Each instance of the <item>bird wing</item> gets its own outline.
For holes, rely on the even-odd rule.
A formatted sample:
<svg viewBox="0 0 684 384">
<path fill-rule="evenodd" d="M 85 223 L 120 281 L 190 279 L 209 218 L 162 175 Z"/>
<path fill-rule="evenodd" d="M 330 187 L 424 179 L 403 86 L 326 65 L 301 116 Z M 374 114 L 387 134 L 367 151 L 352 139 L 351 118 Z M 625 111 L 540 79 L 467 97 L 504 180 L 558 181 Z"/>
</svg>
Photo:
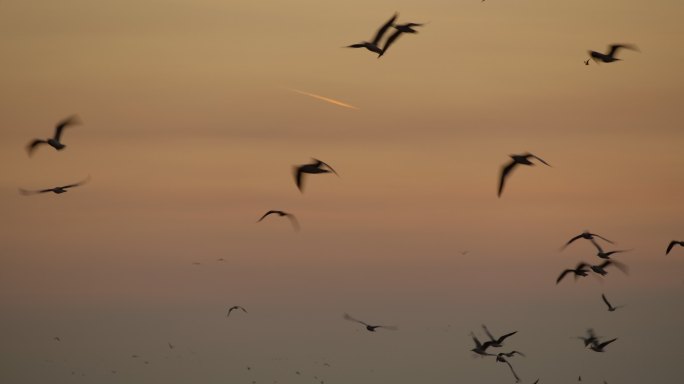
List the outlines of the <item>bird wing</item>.
<svg viewBox="0 0 684 384">
<path fill-rule="evenodd" d="M 72 184 L 59 187 L 64 189 L 69 188 L 80 186 L 86 183 L 90 180 L 90 176 L 87 177 L 87 178 L 77 183 Z"/>
<path fill-rule="evenodd" d="M 509 337 L 517 333 L 517 331 L 515 331 L 504 335 L 500 337 L 497 341 L 499 344 L 503 343 L 504 340 Z"/>
<path fill-rule="evenodd" d="M 38 193 L 42 193 L 39 191 L 34 191 L 26 190 L 22 188 L 19 188 L 19 190 L 20 194 L 25 196 L 30 195 L 36 194 Z"/>
<path fill-rule="evenodd" d="M 74 115 L 67 118 L 61 121 L 56 125 L 54 139 L 58 141 L 59 141 L 62 133 L 63 129 L 70 125 L 77 124 L 78 120 L 77 116 Z"/>
<path fill-rule="evenodd" d="M 516 380 L 516 383 L 520 382 L 520 379 L 514 370 L 511 364 L 506 360 L 503 361 L 509 366 L 509 367 Z"/>
<path fill-rule="evenodd" d="M 544 164 L 548 166 L 550 166 L 550 164 L 549 164 L 545 161 L 539 157 L 535 155 L 531 154 L 528 154 L 532 157 L 538 160 Z"/>
<path fill-rule="evenodd" d="M 617 340 L 617 338 L 616 338 L 609 340 L 605 342 L 598 344 L 598 347 L 602 349 L 603 348 L 613 342 Z"/>
<path fill-rule="evenodd" d="M 620 48 L 622 48 L 634 50 L 639 50 L 636 46 L 628 44 L 615 44 L 609 46 L 609 50 L 608 55 L 614 57 L 614 56 Z"/>
<path fill-rule="evenodd" d="M 571 269 L 566 269 L 561 273 L 557 279 L 556 283 L 558 284 L 568 273 L 573 272 L 575 271 Z"/>
<path fill-rule="evenodd" d="M 346 313 L 343 316 L 344 319 L 355 322 L 362 324 L 366 326 L 370 326 L 368 324 L 360 320 L 356 319 L 352 317 Z"/>
<path fill-rule="evenodd" d="M 390 46 L 402 33 L 402 31 L 400 30 L 396 30 L 386 41 L 382 49 L 382 51 L 381 55 L 383 55 Z"/>
<path fill-rule="evenodd" d="M 296 183 L 297 186 L 301 193 L 302 191 L 303 193 L 302 187 L 303 189 L 303 184 L 302 186 L 303 180 L 302 176 L 303 172 L 301 170 L 302 166 L 298 166 L 300 167 L 294 167 L 294 175 Z"/>
<path fill-rule="evenodd" d="M 398 330 L 398 327 L 396 326 L 376 326 L 379 328 L 383 328 L 389 330 Z"/>
<path fill-rule="evenodd" d="M 678 241 L 671 241 L 668 246 L 666 251 L 666 255 L 669 254 L 669 253 L 676 244 L 678 244 Z"/>
<path fill-rule="evenodd" d="M 244 307 L 240 306 L 237 307 L 242 310 L 244 313 L 248 313 Z"/>
<path fill-rule="evenodd" d="M 610 260 L 610 262 L 609 264 L 605 263 L 603 264 L 608 264 L 604 266 L 613 265 L 621 271 L 626 274 L 628 273 L 628 266 L 623 263 L 619 262 L 615 260 Z"/>
<path fill-rule="evenodd" d="M 298 221 L 294 215 L 292 214 L 287 213 L 286 216 L 290 220 L 292 225 L 296 232 L 300 230 L 300 226 Z"/>
<path fill-rule="evenodd" d="M 593 238 L 590 240 L 593 245 L 598 249 L 599 253 L 604 253 L 604 251 L 596 241 Z"/>
<path fill-rule="evenodd" d="M 363 43 L 357 43 L 355 44 L 353 44 L 346 47 L 350 48 L 361 48 L 367 46 Z"/>
<path fill-rule="evenodd" d="M 572 238 L 565 244 L 563 248 L 567 247 L 569 245 L 573 242 L 580 238 L 582 238 L 582 234 L 581 234 L 579 235 L 578 235 Z"/>
<path fill-rule="evenodd" d="M 398 15 L 398 13 L 395 13 L 377 32 L 372 42 L 373 44 L 377 46 L 382 37 L 386 31 L 394 22 Z"/>
<path fill-rule="evenodd" d="M 270 210 L 264 214 L 257 222 L 261 222 L 263 219 L 271 214 L 273 214 L 279 212 L 274 210 Z"/>
<path fill-rule="evenodd" d="M 317 162 L 316 166 L 320 168 L 321 164 L 325 166 L 331 171 L 338 176 L 340 175 L 328 164 L 320 160 L 314 158 L 313 160 Z"/>
<path fill-rule="evenodd" d="M 498 196 L 500 197 L 502 193 L 507 175 L 511 172 L 516 165 L 517 163 L 513 161 L 507 165 L 502 169 L 499 186 L 498 192 Z"/>
<path fill-rule="evenodd" d="M 612 306 L 607 299 L 605 295 L 606 294 L 603 294 L 601 295 L 604 302 L 608 307 L 609 309 L 613 307 Z"/>
<path fill-rule="evenodd" d="M 612 244 L 614 244 L 614 242 L 602 236 L 595 234 L 591 233 L 593 234 L 590 235 L 598 237 Z"/>
<path fill-rule="evenodd" d="M 482 345 L 478 338 L 472 333 L 471 332 L 471 336 L 476 346 L 476 348 L 481 349 L 482 349 Z"/>
<path fill-rule="evenodd" d="M 29 156 L 30 156 L 36 147 L 41 144 L 46 144 L 47 142 L 46 140 L 36 139 L 35 139 L 27 145 L 27 149 Z"/>
<path fill-rule="evenodd" d="M 486 326 L 487 325 L 482 324 L 482 327 L 485 332 L 490 339 L 490 340 L 494 341 L 496 340 L 490 332 Z"/>
</svg>

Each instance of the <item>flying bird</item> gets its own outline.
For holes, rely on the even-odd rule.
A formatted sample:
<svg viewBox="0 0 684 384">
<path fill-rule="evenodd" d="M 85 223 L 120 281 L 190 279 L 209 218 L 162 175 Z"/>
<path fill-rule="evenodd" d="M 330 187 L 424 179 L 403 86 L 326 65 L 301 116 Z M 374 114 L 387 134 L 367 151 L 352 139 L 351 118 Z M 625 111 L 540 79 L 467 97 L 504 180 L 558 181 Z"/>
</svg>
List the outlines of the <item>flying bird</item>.
<svg viewBox="0 0 684 384">
<path fill-rule="evenodd" d="M 229 317 L 232 311 L 235 310 L 239 309 L 243 311 L 244 313 L 248 313 L 247 312 L 242 306 L 231 306 L 233 307 L 229 308 L 227 315 L 227 317 Z"/>
<path fill-rule="evenodd" d="M 678 241 L 672 240 L 674 241 L 671 241 L 667 248 L 666 253 L 666 255 L 670 253 L 670 252 L 676 244 L 677 245 L 684 247 L 684 241 Z"/>
<path fill-rule="evenodd" d="M 612 339 L 602 343 L 598 343 L 598 341 L 595 341 L 591 344 L 590 349 L 596 352 L 605 352 L 604 348 L 608 345 L 617 340 L 617 338 L 613 338 L 615 339 Z"/>
<path fill-rule="evenodd" d="M 60 342 L 61 342 L 61 338 L 59 337 L 53 337 L 53 340 Z"/>
<path fill-rule="evenodd" d="M 303 174 L 310 174 L 329 173 L 331 172 L 339 176 L 335 170 L 330 166 L 324 162 L 320 160 L 312 158 L 313 162 L 309 164 L 304 164 L 299 166 L 295 166 L 294 173 L 296 184 L 299 190 L 303 193 Z"/>
<path fill-rule="evenodd" d="M 370 51 L 377 53 L 381 55 L 383 51 L 379 46 L 379 43 L 386 31 L 391 27 L 398 16 L 396 12 L 377 32 L 372 42 L 365 41 L 347 46 L 349 48 L 365 48 Z"/>
<path fill-rule="evenodd" d="M 590 57 L 596 62 L 600 62 L 609 63 L 621 60 L 615 57 L 616 54 L 619 49 L 623 48 L 638 51 L 638 49 L 636 46 L 627 44 L 615 44 L 609 46 L 609 50 L 607 54 L 602 53 L 590 50 L 589 53 Z"/>
<path fill-rule="evenodd" d="M 169 349 L 174 349 L 175 347 L 176 346 L 172 345 L 169 341 L 168 343 Z"/>
<path fill-rule="evenodd" d="M 585 347 L 586 347 L 598 341 L 598 337 L 595 335 L 594 330 L 590 328 L 591 329 L 587 329 L 587 336 L 585 337 L 580 336 L 576 338 L 583 340 Z"/>
<path fill-rule="evenodd" d="M 365 326 L 366 329 L 371 332 L 375 332 L 377 328 L 382 328 L 390 330 L 397 330 L 397 327 L 395 326 L 374 325 L 370 325 L 360 320 L 356 319 L 345 313 L 343 316 L 344 319 L 355 322 L 359 323 Z"/>
<path fill-rule="evenodd" d="M 74 115 L 63 120 L 58 123 L 55 128 L 55 132 L 53 137 L 44 140 L 42 139 L 35 139 L 28 144 L 27 149 L 29 156 L 32 154 L 36 147 L 42 144 L 47 144 L 51 146 L 57 150 L 62 150 L 67 146 L 60 142 L 62 132 L 66 127 L 80 123 L 80 121 L 77 116 Z"/>
<path fill-rule="evenodd" d="M 22 195 L 29 195 L 45 193 L 50 192 L 57 194 L 61 194 L 67 192 L 69 188 L 77 187 L 89 182 L 90 176 L 82 181 L 77 183 L 45 189 L 32 191 L 27 190 L 19 188 L 19 190 Z"/>
<path fill-rule="evenodd" d="M 587 231 L 584 231 L 584 232 L 570 239 L 561 249 L 565 249 L 568 246 L 575 241 L 579 239 L 582 239 L 593 240 L 595 236 L 606 241 L 609 243 L 614 244 L 611 240 L 606 239 L 606 238 L 596 234 L 591 233 Z"/>
<path fill-rule="evenodd" d="M 276 214 L 281 217 L 286 216 L 290 221 L 295 230 L 295 231 L 299 231 L 300 227 L 298 222 L 295 216 L 294 215 L 283 211 L 277 210 L 270 210 L 264 214 L 257 222 L 261 222 L 263 219 L 272 214 Z"/>
<path fill-rule="evenodd" d="M 585 65 L 589 65 L 589 63 L 591 59 L 592 58 L 588 59 L 585 61 L 584 62 Z"/>
<path fill-rule="evenodd" d="M 490 339 L 490 343 L 492 347 L 502 347 L 503 345 L 503 341 L 507 338 L 517 333 L 517 331 L 512 332 L 504 335 L 498 338 L 493 337 L 493 336 L 485 325 L 483 323 L 482 327 L 487 335 Z"/>
<path fill-rule="evenodd" d="M 598 274 L 602 276 L 605 276 L 608 272 L 604 269 L 607 267 L 613 265 L 622 271 L 623 273 L 627 273 L 627 266 L 622 263 L 619 262 L 614 260 L 606 260 L 606 261 L 599 265 L 590 265 L 591 270 Z"/>
<path fill-rule="evenodd" d="M 515 356 L 513 355 L 517 354 L 524 357 L 526 356 L 522 353 L 518 351 L 515 350 L 507 353 L 498 353 L 496 359 L 496 360 L 500 362 L 504 362 L 505 361 L 504 356 L 509 358 Z"/>
<path fill-rule="evenodd" d="M 567 269 L 562 272 L 557 279 L 556 284 L 557 284 L 569 273 L 574 273 L 574 276 L 576 280 L 579 276 L 583 277 L 588 275 L 589 270 L 585 268 L 589 267 L 588 263 L 580 262 L 576 267 L 575 269 Z"/>
<path fill-rule="evenodd" d="M 406 23 L 392 26 L 397 30 L 393 34 L 389 36 L 384 45 L 381 52 L 378 54 L 378 58 L 384 55 L 387 50 L 400 35 L 406 33 L 415 34 L 419 32 L 413 27 L 420 27 L 424 25 L 420 23 Z"/>
<path fill-rule="evenodd" d="M 519 164 L 531 166 L 536 165 L 528 159 L 533 158 L 548 166 L 551 166 L 542 159 L 530 153 L 519 155 L 509 155 L 513 159 L 510 163 L 503 167 L 501 174 L 499 185 L 498 194 L 499 198 L 502 193 L 506 179 L 510 172 Z"/>
<path fill-rule="evenodd" d="M 608 300 L 605 295 L 606 294 L 602 294 L 602 299 L 607 306 L 609 312 L 613 312 L 618 309 L 624 307 L 624 305 L 614 307 Z"/>
<path fill-rule="evenodd" d="M 605 252 L 599 244 L 592 238 L 591 240 L 592 244 L 596 247 L 598 251 L 597 255 L 599 258 L 606 259 L 610 259 L 610 256 L 617 253 L 627 252 L 629 250 L 617 250 L 606 252 Z"/>
<path fill-rule="evenodd" d="M 483 343 L 481 343 L 477 337 L 471 332 L 471 336 L 475 344 L 475 348 L 471 349 L 472 352 L 474 352 L 479 355 L 484 356 L 496 356 L 496 355 L 489 353 L 486 352 L 487 348 L 493 345 L 491 341 L 487 341 Z"/>
</svg>

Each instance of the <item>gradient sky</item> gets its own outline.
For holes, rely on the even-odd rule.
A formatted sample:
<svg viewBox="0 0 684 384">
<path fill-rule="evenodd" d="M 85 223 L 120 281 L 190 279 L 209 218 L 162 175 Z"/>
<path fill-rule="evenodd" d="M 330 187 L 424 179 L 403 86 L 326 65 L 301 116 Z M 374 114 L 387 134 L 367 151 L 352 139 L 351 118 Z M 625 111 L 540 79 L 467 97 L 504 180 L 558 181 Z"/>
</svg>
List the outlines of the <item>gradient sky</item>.
<svg viewBox="0 0 684 384">
<path fill-rule="evenodd" d="M 376 1 L 135 0 L 94 1 L 0 0 L 0 336 L 0 383 L 19 383 L 316 383 L 314 375 L 328 383 L 513 383 L 506 366 L 471 356 L 470 333 L 486 323 L 495 334 L 519 330 L 503 350 L 518 349 L 528 356 L 512 360 L 524 383 L 575 383 L 579 374 L 585 383 L 682 383 L 681 348 L 684 342 L 684 248 L 663 255 L 669 240 L 684 239 L 684 129 L 684 50 L 684 2 L 675 0 L 635 1 L 448 0 Z M 631 272 L 553 284 L 559 272 L 581 260 L 598 262 L 589 243 L 579 243 L 559 253 L 561 244 L 587 228 L 614 240 Z M 341 48 L 369 38 L 397 10 L 400 22 L 428 22 L 416 36 L 402 36 L 380 61 L 368 51 Z M 501 199 L 496 196 L 498 173 L 510 154 L 531 151 L 554 165 L 515 170 Z M 31 139 L 50 136 L 57 121 L 75 112 L 84 122 L 64 131 L 65 151 L 41 148 L 29 159 L 24 148 Z M 341 175 L 311 176 L 302 195 L 293 182 L 292 167 L 312 157 L 329 162 Z M 584 66 L 588 49 L 604 51 L 610 43 L 636 43 L 642 52 L 621 51 L 619 63 Z M 604 337 L 619 337 L 602 355 L 583 349 L 578 337 L 590 326 Z M 20 196 L 17 188 L 38 189 L 76 182 L 91 174 L 91 183 L 62 195 Z M 344 311 L 367 321 L 399 326 L 399 331 L 370 333 L 341 318 Z M 285 219 L 256 220 L 270 208 L 296 213 L 303 229 L 295 234 Z M 299 93 L 294 89 L 342 101 L 360 109 L 343 108 Z M 608 314 L 599 296 L 602 292 L 624 309 Z M 224 317 L 228 306 L 242 304 L 250 313 Z"/>
</svg>

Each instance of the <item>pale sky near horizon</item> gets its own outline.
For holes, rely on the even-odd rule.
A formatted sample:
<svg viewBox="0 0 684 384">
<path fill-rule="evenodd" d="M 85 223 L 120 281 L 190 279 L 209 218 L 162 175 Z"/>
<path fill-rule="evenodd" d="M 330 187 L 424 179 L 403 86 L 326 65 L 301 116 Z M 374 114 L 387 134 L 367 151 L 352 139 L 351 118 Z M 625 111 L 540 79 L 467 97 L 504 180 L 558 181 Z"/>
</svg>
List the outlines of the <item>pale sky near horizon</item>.
<svg viewBox="0 0 684 384">
<path fill-rule="evenodd" d="M 684 3 L 677 1 L 412 0 L 363 2 L 218 0 L 0 1 L 0 268 L 0 383 L 320 383 L 514 383 L 506 365 L 471 357 L 471 330 L 484 339 L 480 324 L 487 324 L 495 334 L 518 330 L 501 351 L 520 350 L 528 356 L 511 359 L 523 383 L 582 383 L 679 384 L 684 376 L 680 347 L 684 342 L 684 247 L 663 254 L 670 240 L 684 240 L 684 129 L 684 50 Z M 560 253 L 561 244 L 587 229 L 617 242 L 606 248 L 631 250 L 615 257 L 630 266 L 628 276 L 610 268 L 607 277 L 554 282 L 560 271 L 582 260 L 599 264 L 590 242 L 578 242 Z M 380 60 L 369 51 L 342 47 L 368 39 L 396 10 L 399 22 L 426 22 L 417 35 L 401 36 Z M 496 195 L 499 171 L 512 154 L 530 151 L 552 164 L 514 170 L 500 199 Z M 41 146 L 30 159 L 25 148 L 30 139 L 50 137 L 57 121 L 76 113 L 84 123 L 64 130 L 64 151 Z M 295 186 L 291 168 L 313 157 L 326 161 L 341 174 L 308 176 L 303 195 Z M 618 63 L 583 65 L 588 50 L 605 51 L 610 43 L 633 43 L 640 51 L 621 50 Z M 602 355 L 585 349 L 577 338 L 591 326 L 604 338 L 618 338 Z M 63 194 L 20 196 L 17 188 L 40 189 L 77 182 L 91 175 L 90 183 Z M 345 312 L 371 323 L 398 325 L 399 330 L 370 333 L 341 317 Z M 255 223 L 270 208 L 297 214 L 303 230 L 295 234 L 286 219 L 274 217 Z M 339 100 L 359 109 L 342 108 L 292 90 Z M 600 295 L 626 307 L 608 314 Z M 224 316 L 231 305 L 244 305 L 249 312 Z"/>
</svg>

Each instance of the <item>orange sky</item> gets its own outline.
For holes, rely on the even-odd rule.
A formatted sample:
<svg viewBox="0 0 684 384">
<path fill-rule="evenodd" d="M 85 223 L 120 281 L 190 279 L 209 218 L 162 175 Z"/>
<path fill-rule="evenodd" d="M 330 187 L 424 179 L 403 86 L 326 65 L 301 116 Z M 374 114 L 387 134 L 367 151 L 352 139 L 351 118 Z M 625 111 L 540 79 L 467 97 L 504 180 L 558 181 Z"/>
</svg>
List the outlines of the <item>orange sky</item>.
<svg viewBox="0 0 684 384">
<path fill-rule="evenodd" d="M 0 382 L 111 383 L 262 382 L 299 383 L 317 376 L 329 383 L 506 382 L 512 378 L 502 365 L 470 358 L 470 333 L 486 322 L 496 333 L 519 329 L 512 347 L 529 354 L 516 363 L 524 382 L 574 383 L 579 373 L 589 382 L 643 383 L 658 371 L 660 383 L 677 383 L 684 370 L 675 358 L 683 341 L 684 250 L 663 255 L 669 240 L 684 239 L 683 106 L 684 98 L 683 3 L 678 1 L 390 1 L 235 1 L 125 0 L 115 1 L 0 1 L 0 115 L 0 303 L 1 309 Z M 602 283 L 592 278 L 553 285 L 559 271 L 582 260 L 597 262 L 588 243 L 557 252 L 562 243 L 587 228 L 616 241 L 631 274 L 610 273 Z M 380 60 L 368 51 L 341 48 L 369 38 L 397 10 L 400 22 L 426 22 L 417 35 L 402 36 Z M 56 121 L 75 113 L 84 121 L 64 132 L 65 151 L 43 147 L 29 159 L 24 148 L 31 139 L 50 136 Z M 496 196 L 498 173 L 510 154 L 531 151 L 553 165 L 516 169 L 499 200 Z M 315 157 L 330 163 L 341 175 L 313 175 L 301 195 L 294 184 L 291 167 Z M 584 66 L 588 49 L 604 51 L 610 43 L 636 43 L 641 52 L 620 51 L 621 63 Z M 602 356 L 583 350 L 575 339 L 588 327 L 619 340 Z M 399 332 L 368 334 L 340 318 L 344 311 L 367 320 L 399 325 Z M 62 195 L 20 196 L 17 188 L 38 189 L 76 182 L 91 174 L 91 183 Z M 296 213 L 303 231 L 294 234 L 286 220 L 272 217 L 256 225 L 256 220 L 270 208 Z M 602 291 L 627 308 L 608 315 L 599 299 Z M 247 306 L 250 315 L 226 320 L 224 310 L 235 303 Z M 359 109 L 350 109 L 298 94 L 293 89 L 341 101 Z M 151 364 L 130 360 L 131 353 L 144 356 Z"/>
</svg>

